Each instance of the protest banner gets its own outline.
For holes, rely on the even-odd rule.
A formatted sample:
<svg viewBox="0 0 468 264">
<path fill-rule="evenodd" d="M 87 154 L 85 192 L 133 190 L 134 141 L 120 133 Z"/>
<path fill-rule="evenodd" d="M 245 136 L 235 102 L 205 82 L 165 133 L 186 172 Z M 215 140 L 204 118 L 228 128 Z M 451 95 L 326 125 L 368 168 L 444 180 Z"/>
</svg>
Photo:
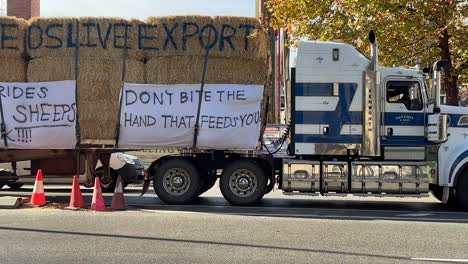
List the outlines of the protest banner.
<svg viewBox="0 0 468 264">
<path fill-rule="evenodd" d="M 125 148 L 186 147 L 193 147 L 194 133 L 201 90 L 199 84 L 180 84 L 168 85 L 146 84 L 125 84 L 121 96 L 120 131 L 119 146 Z M 217 84 L 206 84 L 201 95 L 202 100 L 199 117 L 199 133 L 196 147 L 202 149 L 254 149 L 258 142 L 261 125 L 261 106 L 263 95 L 263 85 Z"/>
<path fill-rule="evenodd" d="M 23 149 L 74 149 L 76 144 L 76 115 L 77 109 L 75 97 L 75 81 L 60 81 L 56 82 L 30 83 L 0 83 L 0 89 L 1 109 L 0 121 L 5 129 L 0 141 L 0 148 Z"/>
</svg>

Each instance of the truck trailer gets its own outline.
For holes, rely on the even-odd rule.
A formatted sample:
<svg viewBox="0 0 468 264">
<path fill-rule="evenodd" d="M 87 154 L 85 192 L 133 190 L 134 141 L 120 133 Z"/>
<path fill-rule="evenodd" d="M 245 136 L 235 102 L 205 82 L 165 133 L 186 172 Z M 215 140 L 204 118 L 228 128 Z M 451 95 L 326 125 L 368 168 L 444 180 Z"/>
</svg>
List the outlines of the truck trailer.
<svg viewBox="0 0 468 264">
<path fill-rule="evenodd" d="M 375 36 L 371 31 L 372 56 L 368 58 L 351 45 L 337 42 L 299 41 L 295 68 L 291 66 L 291 93 L 290 122 L 282 139 L 276 145 L 288 144 L 287 155 L 277 155 L 269 147 L 249 151 L 211 150 L 200 151 L 186 150 L 177 155 L 162 157 L 151 164 L 146 173 L 146 186 L 152 179 L 155 191 L 161 200 L 169 204 L 183 204 L 189 202 L 213 186 L 219 177 L 221 191 L 225 199 L 235 205 L 250 205 L 258 202 L 276 186 L 286 195 L 341 196 L 350 194 L 355 196 L 404 197 L 427 197 L 430 192 L 443 203 L 454 203 L 468 211 L 468 108 L 440 105 L 441 73 L 444 61 L 435 62 L 430 72 L 408 67 L 382 67 L 378 65 L 378 48 Z"/>
</svg>

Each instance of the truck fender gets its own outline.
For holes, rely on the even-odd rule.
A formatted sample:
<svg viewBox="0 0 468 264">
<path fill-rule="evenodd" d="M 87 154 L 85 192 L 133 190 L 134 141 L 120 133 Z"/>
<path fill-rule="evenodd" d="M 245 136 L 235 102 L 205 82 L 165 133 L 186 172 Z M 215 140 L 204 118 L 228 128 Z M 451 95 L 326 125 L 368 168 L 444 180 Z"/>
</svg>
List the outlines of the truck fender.
<svg viewBox="0 0 468 264">
<path fill-rule="evenodd" d="M 453 162 L 450 168 L 449 181 L 454 187 L 458 180 L 458 179 L 468 167 L 468 150 L 466 150 L 457 157 Z"/>
<path fill-rule="evenodd" d="M 438 185 L 442 186 L 446 186 L 453 187 L 456 183 L 455 179 L 457 174 L 462 166 L 468 162 L 468 146 L 468 142 L 462 141 L 455 142 L 450 140 L 440 145 L 438 152 Z"/>
<path fill-rule="evenodd" d="M 153 176 L 155 171 L 154 171 L 163 161 L 175 158 L 177 157 L 180 158 L 180 156 L 163 156 L 153 161 L 150 165 L 145 171 L 145 178 L 152 179 L 152 175 Z"/>
</svg>

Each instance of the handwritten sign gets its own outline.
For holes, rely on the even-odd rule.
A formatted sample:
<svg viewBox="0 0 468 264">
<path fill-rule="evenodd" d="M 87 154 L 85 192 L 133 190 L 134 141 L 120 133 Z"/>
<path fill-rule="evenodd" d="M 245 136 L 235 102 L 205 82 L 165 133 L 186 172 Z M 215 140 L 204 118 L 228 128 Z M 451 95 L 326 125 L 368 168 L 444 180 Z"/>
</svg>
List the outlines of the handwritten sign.
<svg viewBox="0 0 468 264">
<path fill-rule="evenodd" d="M 196 147 L 203 149 L 252 149 L 256 147 L 259 137 L 261 122 L 261 103 L 263 96 L 263 85 L 211 84 L 206 84 L 202 95 L 199 84 L 160 85 L 154 84 L 124 84 L 121 100 L 121 125 L 119 145 L 126 148 L 151 147 L 192 147 L 200 95 L 202 100 L 199 118 L 199 133 Z"/>
<path fill-rule="evenodd" d="M 75 81 L 60 81 L 58 82 L 30 83 L 0 83 L 0 95 L 3 108 L 3 114 L 0 118 L 0 122 L 3 115 L 3 120 L 6 130 L 0 141 L 0 148 L 27 149 L 74 149 L 76 144 L 76 132 L 75 130 L 77 110 L 75 96 Z M 5 138 L 7 143 L 5 147 Z"/>
</svg>

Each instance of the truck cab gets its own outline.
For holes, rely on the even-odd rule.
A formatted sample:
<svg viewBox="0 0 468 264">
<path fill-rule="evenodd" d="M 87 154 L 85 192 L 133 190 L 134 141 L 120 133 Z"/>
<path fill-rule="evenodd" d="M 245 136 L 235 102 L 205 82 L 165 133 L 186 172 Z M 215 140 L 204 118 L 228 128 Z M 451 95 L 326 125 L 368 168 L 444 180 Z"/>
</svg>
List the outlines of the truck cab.
<svg viewBox="0 0 468 264">
<path fill-rule="evenodd" d="M 378 65 L 377 46 L 373 47 L 375 51 L 370 60 L 353 47 L 345 43 L 312 41 L 301 41 L 298 48 L 296 66 L 292 70 L 291 136 L 290 153 L 294 157 L 284 162 L 282 183 L 283 191 L 292 194 L 298 192 L 329 194 L 349 193 L 365 196 L 379 195 L 406 196 L 425 196 L 431 189 L 437 198 L 445 201 L 458 196 L 458 200 L 464 207 L 468 207 L 468 174 L 468 108 L 440 105 L 437 98 L 432 99 L 426 81 L 427 77 L 421 70 L 404 67 L 382 67 Z M 440 67 L 434 67 L 435 89 L 440 91 Z M 304 188 L 304 181 L 309 181 L 308 188 Z"/>
</svg>

